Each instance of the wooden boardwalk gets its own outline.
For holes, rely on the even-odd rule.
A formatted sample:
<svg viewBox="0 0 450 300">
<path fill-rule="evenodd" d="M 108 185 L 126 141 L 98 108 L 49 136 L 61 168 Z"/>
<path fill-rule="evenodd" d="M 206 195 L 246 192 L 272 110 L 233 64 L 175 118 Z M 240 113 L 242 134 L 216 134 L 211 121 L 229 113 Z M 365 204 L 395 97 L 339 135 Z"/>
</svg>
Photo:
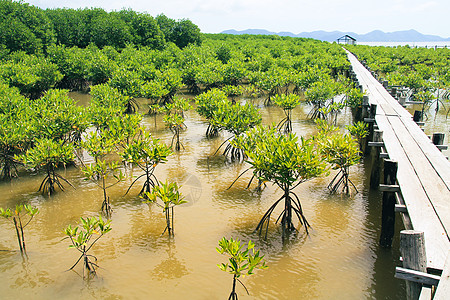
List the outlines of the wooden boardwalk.
<svg viewBox="0 0 450 300">
<path fill-rule="evenodd" d="M 450 231 L 450 163 L 412 119 L 411 114 L 402 107 L 357 59 L 352 53 L 347 54 L 359 82 L 369 99 L 369 103 L 377 105 L 375 120 L 379 130 L 383 131 L 383 142 L 390 159 L 398 162 L 397 180 L 400 187 L 399 201 L 403 201 L 407 209 L 404 220 L 410 220 L 411 224 L 405 224 L 406 229 L 412 229 L 424 232 L 427 263 L 427 270 L 443 270 L 450 247 L 449 237 Z M 450 268 L 447 264 L 446 268 Z"/>
</svg>

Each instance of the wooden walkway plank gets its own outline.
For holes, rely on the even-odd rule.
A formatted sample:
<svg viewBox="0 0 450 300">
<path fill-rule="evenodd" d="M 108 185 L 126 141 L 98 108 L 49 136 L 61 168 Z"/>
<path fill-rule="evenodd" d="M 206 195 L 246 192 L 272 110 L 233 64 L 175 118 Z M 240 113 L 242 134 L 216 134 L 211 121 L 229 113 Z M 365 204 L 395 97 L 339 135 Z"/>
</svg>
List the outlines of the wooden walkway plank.
<svg viewBox="0 0 450 300">
<path fill-rule="evenodd" d="M 432 165 L 436 172 L 441 178 L 447 187 L 448 190 L 450 190 L 450 162 L 442 154 L 439 150 L 426 135 L 418 126 L 412 126 L 415 121 L 409 120 L 409 121 L 402 119 L 402 121 L 405 125 L 413 138 L 417 143 L 425 155 Z M 450 200 L 448 197 L 447 199 L 450 204 Z"/>
<path fill-rule="evenodd" d="M 448 235 L 450 227 L 450 206 L 448 205 L 450 200 L 449 194 L 447 187 L 440 176 L 436 172 L 432 165 L 420 148 L 400 119 L 391 117 L 389 120 L 391 124 L 396 131 L 395 132 L 403 148 L 408 150 L 405 153 L 411 165 L 414 166 L 414 171 L 420 182 L 421 186 L 424 190 L 428 199 L 422 199 L 429 201 L 441 223 L 448 239 Z M 408 188 L 407 184 L 402 186 Z"/>
<path fill-rule="evenodd" d="M 383 139 L 384 145 L 390 158 L 398 162 L 397 181 L 401 192 L 397 194 L 400 202 L 405 204 L 407 214 L 402 214 L 405 225 L 423 233 L 426 251 L 427 269 L 443 270 L 434 299 L 440 300 L 450 298 L 450 163 L 412 119 L 412 115 L 398 103 L 357 59 L 354 55 L 347 51 L 349 59 L 356 74 L 360 84 L 368 95 L 370 104 L 377 104 L 377 112 L 375 116 L 375 122 L 383 133 Z M 431 299 L 431 290 L 421 288 L 420 300 Z"/>
<path fill-rule="evenodd" d="M 378 81 L 373 82 L 370 78 L 371 77 L 373 78 L 369 71 L 358 61 L 354 55 L 348 52 L 349 59 L 352 64 L 357 75 L 358 80 L 363 87 L 369 97 L 369 101 L 374 98 L 378 98 L 381 94 L 379 87 L 384 90 L 381 84 L 378 83 Z M 377 104 L 384 113 L 386 115 L 397 115 L 396 111 L 385 101 L 375 103 L 371 102 L 373 104 Z M 378 88 L 376 84 L 380 84 Z M 383 97 L 380 98 L 383 100 Z"/>
<path fill-rule="evenodd" d="M 433 299 L 436 300 L 444 300 L 449 299 L 450 295 L 450 252 L 449 250 L 446 260 L 442 275 L 441 276 L 436 292 Z"/>
<path fill-rule="evenodd" d="M 379 129 L 383 131 L 384 144 L 390 158 L 398 162 L 397 180 L 401 189 L 401 195 L 404 200 L 413 228 L 424 232 L 427 255 L 427 268 L 442 270 L 447 253 L 450 248 L 449 236 L 450 228 L 450 164 L 417 125 L 412 120 L 411 114 L 400 105 L 358 60 L 349 52 L 349 58 L 360 84 L 368 95 L 370 104 L 377 104 L 377 112 L 375 119 Z"/>
<path fill-rule="evenodd" d="M 398 115 L 407 118 L 412 118 L 408 111 L 405 110 L 384 88 L 372 75 L 357 59 L 354 55 L 348 52 L 348 56 L 351 63 L 356 73 L 361 85 L 368 90 L 369 100 L 370 102 L 370 96 L 377 98 L 380 96 L 379 103 L 375 103 L 379 105 L 383 111 L 385 115 Z M 385 101 L 385 99 L 390 99 L 388 98 L 392 98 L 392 102 Z"/>
<path fill-rule="evenodd" d="M 396 136 L 388 119 L 396 117 L 376 116 L 378 126 L 383 132 L 383 137 L 386 141 L 385 146 L 391 159 L 398 162 L 397 180 L 401 188 L 401 192 L 409 214 L 414 230 L 425 231 L 425 241 L 427 252 L 427 267 L 435 269 L 442 269 L 445 258 L 446 252 L 450 246 L 446 233 L 440 221 L 437 217 L 434 208 L 431 204 L 425 191 L 422 186 L 420 181 L 416 175 L 415 171 Z"/>
</svg>

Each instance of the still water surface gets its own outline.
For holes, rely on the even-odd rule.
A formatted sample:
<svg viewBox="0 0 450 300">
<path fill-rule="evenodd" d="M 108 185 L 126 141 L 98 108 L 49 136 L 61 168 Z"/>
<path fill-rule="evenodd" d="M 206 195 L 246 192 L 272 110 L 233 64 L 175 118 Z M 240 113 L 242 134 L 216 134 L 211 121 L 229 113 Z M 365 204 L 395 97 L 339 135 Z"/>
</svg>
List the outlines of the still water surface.
<svg viewBox="0 0 450 300">
<path fill-rule="evenodd" d="M 303 232 L 283 245 L 277 226 L 271 226 L 267 241 L 252 233 L 260 218 L 273 201 L 280 197 L 281 191 L 271 184 L 261 192 L 245 188 L 251 175 L 245 176 L 229 189 L 231 182 L 248 166 L 244 164 L 231 164 L 221 157 L 211 155 L 228 135 L 213 139 L 205 139 L 206 124 L 193 109 L 186 114 L 187 130 L 180 135 L 185 149 L 170 156 L 168 162 L 156 168 L 156 175 L 160 180 L 171 179 L 183 184 L 182 191 L 189 202 L 175 209 L 175 237 L 160 236 L 165 226 L 163 214 L 158 207 L 142 204 L 138 196 L 140 186 L 133 187 L 128 195 L 123 195 L 130 184 L 140 173 L 138 169 L 129 171 L 129 179 L 108 191 L 113 206 L 112 231 L 100 239 L 92 251 L 98 258 L 98 277 L 88 281 L 83 281 L 81 264 L 75 271 L 67 271 L 78 258 L 77 250 L 68 249 L 69 243 L 64 238 L 63 229 L 69 224 L 76 224 L 81 216 L 93 216 L 99 214 L 102 198 L 101 192 L 94 183 L 84 180 L 80 171 L 75 166 L 61 171 L 76 188 L 60 192 L 50 198 L 40 195 L 37 190 L 44 175 L 24 171 L 21 177 L 0 185 L 0 207 L 12 207 L 17 203 L 28 202 L 39 208 L 41 212 L 25 231 L 29 259 L 24 260 L 18 252 L 12 225 L 5 220 L 0 220 L 0 288 L 3 299 L 227 299 L 231 288 L 232 276 L 218 269 L 217 264 L 226 261 L 226 257 L 217 253 L 215 248 L 222 237 L 253 240 L 265 255 L 269 269 L 257 271 L 254 276 L 242 278 L 250 293 L 248 297 L 242 287 L 237 287 L 240 299 L 404 299 L 404 282 L 393 278 L 394 266 L 399 265 L 398 234 L 391 249 L 380 249 L 377 245 L 380 226 L 381 201 L 379 192 L 368 191 L 370 157 L 351 169 L 351 178 L 360 191 L 350 196 L 328 194 L 326 187 L 333 175 L 304 183 L 295 189 L 302 202 L 305 214 L 313 229 L 308 237 Z M 294 111 L 293 130 L 300 135 L 307 136 L 314 133 L 314 123 L 304 119 L 309 107 L 301 106 Z M 160 117 L 145 116 L 143 123 L 154 135 L 170 144 L 171 133 L 165 128 Z M 284 117 L 282 110 L 276 107 L 261 107 L 264 124 L 277 122 Z M 351 122 L 351 114 L 345 110 L 337 122 L 342 126 Z M 70 93 L 83 104 L 89 103 L 89 96 Z M 141 102 L 141 110 L 145 113 L 145 103 Z"/>
</svg>

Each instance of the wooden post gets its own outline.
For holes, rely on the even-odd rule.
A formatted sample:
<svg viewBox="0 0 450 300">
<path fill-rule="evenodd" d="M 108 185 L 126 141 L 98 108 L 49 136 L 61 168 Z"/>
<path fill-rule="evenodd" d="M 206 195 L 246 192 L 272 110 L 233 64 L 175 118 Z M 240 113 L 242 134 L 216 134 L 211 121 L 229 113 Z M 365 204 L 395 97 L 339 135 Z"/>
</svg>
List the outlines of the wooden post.
<svg viewBox="0 0 450 300">
<path fill-rule="evenodd" d="M 406 107 L 406 97 L 405 97 L 401 95 L 400 95 L 398 99 L 399 104 L 403 107 Z"/>
<path fill-rule="evenodd" d="M 362 112 L 361 116 L 362 116 L 361 120 L 362 120 L 367 117 L 368 117 L 369 113 L 368 111 L 370 106 L 369 105 L 369 97 L 365 95 L 366 96 L 363 96 L 362 108 Z"/>
<path fill-rule="evenodd" d="M 374 123 L 376 113 L 377 105 L 375 104 L 371 104 L 370 106 L 369 115 L 369 119 L 371 120 L 373 120 L 368 123 L 368 128 L 369 132 L 367 137 L 364 151 L 365 149 L 365 154 L 366 156 L 370 155 L 371 148 L 369 147 L 368 146 L 368 141 L 373 141 Z"/>
<path fill-rule="evenodd" d="M 382 84 L 385 89 L 389 88 L 388 87 L 388 82 L 389 81 L 386 80 L 382 81 Z"/>
<path fill-rule="evenodd" d="M 415 112 L 414 110 L 413 121 L 417 123 L 422 121 L 422 111 L 416 110 Z"/>
<path fill-rule="evenodd" d="M 370 188 L 377 190 L 380 182 L 381 162 L 380 155 L 381 151 L 381 147 L 379 146 L 375 146 L 374 155 L 373 153 L 370 181 Z M 376 130 L 375 129 L 373 138 L 373 142 L 382 142 L 383 132 L 384 131 Z"/>
<path fill-rule="evenodd" d="M 388 191 L 384 191 L 382 197 L 382 222 L 380 240 L 380 246 L 383 247 L 390 248 L 392 245 L 392 240 L 394 235 L 395 215 L 395 207 L 396 201 L 395 192 Z M 398 167 L 398 163 L 396 161 L 384 159 L 384 181 L 385 185 L 395 185 L 396 181 L 396 176 Z"/>
<path fill-rule="evenodd" d="M 443 145 L 444 141 L 445 134 L 443 133 L 433 133 L 432 137 L 432 141 L 434 145 Z"/>
<path fill-rule="evenodd" d="M 395 98 L 396 100 L 397 98 L 397 88 L 396 87 L 392 87 L 391 90 L 391 96 Z"/>
<path fill-rule="evenodd" d="M 412 230 L 402 230 L 400 233 L 400 249 L 401 255 L 403 259 L 403 266 L 404 268 L 418 271 L 426 273 L 426 254 L 425 247 L 424 232 Z M 422 284 L 416 282 L 406 281 L 406 291 L 408 300 L 415 300 L 419 299 L 422 287 Z"/>
<path fill-rule="evenodd" d="M 369 101 L 368 96 L 363 96 L 362 104 L 354 110 L 354 117 L 355 121 L 362 121 L 368 115 L 367 111 L 369 104 L 368 106 Z"/>
<path fill-rule="evenodd" d="M 444 141 L 445 135 L 444 133 L 434 133 L 432 136 L 432 141 L 435 146 L 436 144 L 436 146 L 440 151 L 448 149 L 447 145 L 444 145 Z"/>
</svg>

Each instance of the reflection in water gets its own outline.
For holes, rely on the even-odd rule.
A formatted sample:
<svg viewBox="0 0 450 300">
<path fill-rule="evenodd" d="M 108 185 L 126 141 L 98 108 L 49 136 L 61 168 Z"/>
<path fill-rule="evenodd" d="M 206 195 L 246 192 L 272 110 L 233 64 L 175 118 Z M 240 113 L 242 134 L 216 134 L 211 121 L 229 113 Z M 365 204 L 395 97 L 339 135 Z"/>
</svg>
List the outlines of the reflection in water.
<svg viewBox="0 0 450 300">
<path fill-rule="evenodd" d="M 167 245 L 168 247 L 167 252 L 168 258 L 162 261 L 153 269 L 152 274 L 154 276 L 160 281 L 162 280 L 169 279 L 180 278 L 190 273 L 182 261 L 178 260 L 176 255 L 177 253 L 175 250 L 176 248 L 173 241 L 169 240 Z"/>
<path fill-rule="evenodd" d="M 30 289 L 41 288 L 53 283 L 54 282 L 47 270 L 40 270 L 32 261 L 17 251 L 1 251 L 0 258 L 1 267 L 0 272 L 8 274 L 8 280 L 1 284 L 8 284 L 10 289 L 19 290 L 26 290 Z M 35 256 L 31 255 L 34 259 Z"/>
<path fill-rule="evenodd" d="M 69 243 L 60 241 L 64 236 L 62 230 L 69 224 L 77 224 L 80 217 L 99 215 L 102 192 L 91 182 L 83 180 L 81 172 L 76 167 L 66 168 L 64 176 L 76 187 L 48 198 L 40 196 L 36 191 L 42 179 L 42 175 L 23 171 L 20 178 L 0 183 L 0 207 L 12 207 L 17 203 L 31 202 L 41 211 L 26 231 L 29 260 L 25 269 L 17 252 L 0 251 L 0 280 L 1 298 L 68 299 L 223 299 L 229 295 L 231 281 L 228 275 L 216 268 L 223 258 L 214 250 L 222 237 L 237 238 L 245 242 L 251 239 L 266 257 L 269 268 L 243 279 L 250 292 L 248 299 L 388 299 L 387 294 L 401 297 L 404 292 L 403 283 L 391 276 L 399 256 L 396 248 L 387 254 L 376 247 L 380 224 L 380 194 L 373 195 L 366 190 L 368 168 L 361 164 L 352 169 L 352 178 L 361 193 L 349 197 L 329 194 L 326 188 L 331 178 L 317 179 L 303 183 L 294 190 L 300 198 L 305 215 L 312 227 L 310 235 L 306 236 L 303 229 L 286 243 L 282 244 L 279 226 L 274 223 L 279 212 L 274 212 L 266 241 L 253 232 L 262 215 L 283 192 L 271 183 L 261 191 L 255 191 L 255 181 L 249 189 L 245 189 L 252 175 L 248 171 L 230 188 L 231 183 L 248 167 L 247 163 L 230 163 L 221 155 L 212 156 L 220 144 L 229 136 L 225 133 L 214 139 L 205 139 L 206 123 L 193 109 L 186 114 L 187 130 L 181 134 L 186 149 L 175 153 L 155 169 L 155 174 L 160 181 L 177 181 L 189 203 L 177 207 L 175 218 L 175 238 L 160 237 L 166 224 L 161 209 L 153 205 L 143 204 L 134 187 L 125 195 L 132 179 L 119 183 L 108 191 L 114 211 L 112 218 L 112 231 L 103 237 L 91 251 L 99 260 L 99 276 L 87 283 L 71 272 L 65 272 L 78 257 L 77 251 L 67 249 Z M 301 105 L 293 111 L 293 132 L 303 136 L 313 135 L 316 130 L 313 122 L 303 119 L 309 107 Z M 164 142 L 169 144 L 173 134 L 163 125 L 161 116 L 144 116 L 143 125 Z M 16 241 L 7 220 L 0 219 L 0 250 L 16 249 Z M 284 117 L 283 111 L 277 107 L 260 106 L 264 124 L 277 123 Z M 351 122 L 351 116 L 347 110 L 339 116 L 338 123 L 340 127 Z M 142 174 L 138 168 L 126 170 L 131 177 Z M 81 95 L 80 105 L 86 105 L 90 100 Z M 141 98 L 141 109 L 145 114 L 146 106 Z M 253 102 L 261 104 L 261 99 Z"/>
</svg>

